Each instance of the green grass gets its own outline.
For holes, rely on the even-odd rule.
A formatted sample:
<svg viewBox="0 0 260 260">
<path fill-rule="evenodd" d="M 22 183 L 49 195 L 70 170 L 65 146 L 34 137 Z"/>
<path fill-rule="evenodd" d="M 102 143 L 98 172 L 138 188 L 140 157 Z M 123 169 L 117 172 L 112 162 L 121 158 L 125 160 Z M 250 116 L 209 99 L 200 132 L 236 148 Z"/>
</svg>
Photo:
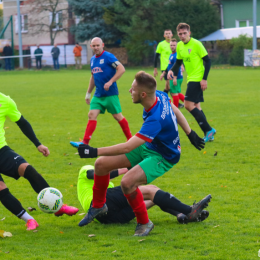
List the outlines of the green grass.
<svg viewBox="0 0 260 260">
<path fill-rule="evenodd" d="M 256 259 L 260 248 L 259 217 L 259 151 L 260 105 L 259 70 L 235 68 L 219 67 L 210 71 L 207 91 L 204 94 L 206 102 L 201 105 L 211 125 L 218 130 L 214 143 L 207 143 L 204 151 L 199 152 L 190 143 L 184 133 L 180 130 L 182 153 L 180 162 L 170 171 L 152 183 L 171 193 L 188 205 L 210 193 L 213 198 L 208 208 L 210 215 L 206 222 L 181 225 L 177 223 L 176 218 L 163 212 L 157 206 L 149 210 L 149 216 L 155 225 L 155 229 L 144 241 L 132 236 L 135 228 L 135 220 L 126 225 L 104 225 L 93 223 L 80 229 L 77 225 L 83 216 L 65 217 L 58 218 L 42 213 L 38 210 L 31 213 L 40 225 L 37 233 L 25 231 L 24 222 L 15 217 L 1 205 L 0 210 L 0 219 L 5 217 L 5 221 L 0 221 L 0 228 L 13 234 L 11 238 L 0 239 L 0 259 L 82 259 Z M 90 75 L 89 71 L 62 70 L 58 72 L 52 71 L 19 71 L 7 73 L 0 72 L 1 91 L 14 99 L 23 115 L 32 125 L 40 141 L 49 148 L 51 153 L 47 159 L 43 157 L 20 131 L 16 124 L 6 121 L 6 136 L 9 146 L 20 154 L 44 176 L 51 186 L 58 188 L 63 194 L 65 202 L 80 208 L 79 214 L 83 212 L 77 199 L 76 187 L 79 168 L 85 164 L 94 164 L 94 159 L 82 160 L 75 154 L 76 150 L 69 145 L 69 141 L 82 138 L 87 121 L 88 108 L 84 99 Z M 120 99 L 124 115 L 127 119 L 133 134 L 140 129 L 142 122 L 142 106 L 132 104 L 128 91 L 137 69 L 129 68 L 119 81 Z M 125 138 L 119 126 L 109 113 L 98 117 L 98 124 L 91 143 L 93 147 L 107 146 L 123 142 Z M 24 207 L 36 207 L 36 195 L 27 181 L 21 178 L 19 181 L 3 176 L 6 183 L 12 193 L 20 200 Z M 183 109 L 182 111 L 193 129 L 202 137 L 202 133 L 192 116 Z M 163 89 L 164 82 L 158 82 L 159 89 Z M 186 88 L 185 80 L 181 91 L 185 93 Z M 120 182 L 120 178 L 114 181 L 117 186 Z M 89 238 L 88 234 L 95 234 L 95 237 Z M 152 69 L 148 67 L 147 72 L 152 73 Z M 218 156 L 213 156 L 216 150 Z"/>
</svg>

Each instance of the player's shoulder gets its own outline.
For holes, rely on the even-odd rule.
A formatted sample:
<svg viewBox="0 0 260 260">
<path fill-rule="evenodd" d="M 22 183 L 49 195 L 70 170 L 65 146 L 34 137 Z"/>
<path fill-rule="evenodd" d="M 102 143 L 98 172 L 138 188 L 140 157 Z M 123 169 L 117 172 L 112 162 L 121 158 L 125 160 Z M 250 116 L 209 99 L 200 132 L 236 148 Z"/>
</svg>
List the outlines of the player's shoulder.
<svg viewBox="0 0 260 260">
<path fill-rule="evenodd" d="M 156 89 L 156 93 L 157 99 L 158 97 L 161 101 L 163 99 L 164 101 L 165 98 L 169 99 L 167 93 L 157 90 Z"/>
<path fill-rule="evenodd" d="M 8 96 L 0 92 L 0 100 L 1 102 L 6 101 L 8 102 L 13 99 L 10 98 L 10 96 Z"/>
<path fill-rule="evenodd" d="M 191 39 L 194 45 L 201 46 L 203 46 L 202 42 L 196 39 L 191 37 Z"/>
</svg>

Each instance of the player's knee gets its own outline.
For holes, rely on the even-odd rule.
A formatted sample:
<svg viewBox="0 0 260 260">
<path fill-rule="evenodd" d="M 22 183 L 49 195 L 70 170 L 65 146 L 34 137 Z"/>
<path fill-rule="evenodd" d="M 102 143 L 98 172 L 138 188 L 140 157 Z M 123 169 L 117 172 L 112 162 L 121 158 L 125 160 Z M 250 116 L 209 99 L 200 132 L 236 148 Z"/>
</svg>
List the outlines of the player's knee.
<svg viewBox="0 0 260 260">
<path fill-rule="evenodd" d="M 26 169 L 29 165 L 28 163 L 22 163 L 18 168 L 18 172 L 19 176 L 23 177 Z"/>
<path fill-rule="evenodd" d="M 106 158 L 104 157 L 100 157 L 96 160 L 95 165 L 95 171 L 101 172 L 99 171 L 107 173 L 107 171 L 110 171 L 106 169 Z"/>
<path fill-rule="evenodd" d="M 2 181 L 0 181 L 0 191 L 5 190 L 3 189 L 7 189 L 7 188 L 6 184 Z"/>
<path fill-rule="evenodd" d="M 90 110 L 88 114 L 89 121 L 90 120 L 96 120 L 97 117 L 95 113 L 91 110 Z"/>
<path fill-rule="evenodd" d="M 118 114 L 113 114 L 114 119 L 118 121 L 118 122 L 122 120 L 124 118 L 122 114 L 120 113 Z"/>
<path fill-rule="evenodd" d="M 124 193 L 128 194 L 134 187 L 134 185 L 130 180 L 126 178 L 122 178 L 121 183 L 121 187 Z"/>
</svg>

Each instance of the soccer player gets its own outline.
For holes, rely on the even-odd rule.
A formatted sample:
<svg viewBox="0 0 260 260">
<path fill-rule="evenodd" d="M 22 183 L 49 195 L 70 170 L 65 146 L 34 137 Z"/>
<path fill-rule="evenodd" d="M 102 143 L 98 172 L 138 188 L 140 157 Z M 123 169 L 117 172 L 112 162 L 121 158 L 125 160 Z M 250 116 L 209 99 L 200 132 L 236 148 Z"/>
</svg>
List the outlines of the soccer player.
<svg viewBox="0 0 260 260">
<path fill-rule="evenodd" d="M 185 118 L 179 110 L 172 104 L 170 104 L 168 96 L 165 92 L 156 91 L 156 80 L 150 75 L 141 70 L 135 76 L 130 92 L 132 97 L 133 103 L 140 103 L 144 107 L 143 116 L 144 122 L 140 131 L 127 142 L 110 147 L 98 148 L 94 148 L 87 145 L 80 145 L 78 148 L 79 154 L 81 158 L 94 158 L 103 155 L 103 157 L 98 158 L 95 163 L 95 169 L 93 193 L 93 201 L 92 205 L 84 219 L 80 223 L 85 225 L 91 222 L 95 216 L 107 212 L 106 199 L 106 193 L 109 182 L 109 172 L 114 169 L 123 168 L 131 168 L 123 177 L 121 183 L 122 190 L 134 212 L 137 219 L 137 227 L 135 233 L 136 236 L 147 236 L 154 226 L 153 223 L 149 220 L 142 193 L 138 187 L 143 184 L 148 184 L 168 171 L 179 161 L 181 150 L 178 130 L 177 121 L 187 135 L 193 145 L 200 150 L 204 147 L 204 141 L 195 132 L 191 130 Z"/>
<path fill-rule="evenodd" d="M 184 101 L 184 96 L 181 92 L 181 85 L 183 81 L 183 76 L 182 72 L 184 69 L 182 65 L 179 69 L 179 71 L 177 77 L 177 81 L 175 77 L 174 80 L 169 80 L 170 84 L 170 93 L 173 99 L 173 104 L 179 108 L 184 106 L 179 106 L 179 100 L 180 98 L 183 103 Z M 164 71 L 163 72 L 160 77 L 160 79 L 161 81 L 163 77 L 167 76 L 168 71 L 171 69 L 176 61 L 176 57 L 177 55 L 176 51 L 177 41 L 174 37 L 174 39 L 172 39 L 170 43 L 170 47 L 172 52 L 171 56 L 170 54 L 169 63 L 167 69 Z"/>
<path fill-rule="evenodd" d="M 91 69 L 92 77 L 91 75 L 89 86 L 86 95 L 86 102 L 89 106 L 90 103 L 90 110 L 88 116 L 89 121 L 88 122 L 83 140 L 82 142 L 70 142 L 71 146 L 77 147 L 81 143 L 88 144 L 96 127 L 97 123 L 97 118 L 100 113 L 104 114 L 106 110 L 111 113 L 122 129 L 128 141 L 132 137 L 129 126 L 128 122 L 122 114 L 121 106 L 119 101 L 118 94 L 118 90 L 116 82 L 123 74 L 125 70 L 124 66 L 120 63 L 114 55 L 108 52 L 103 50 L 104 44 L 101 38 L 96 37 L 91 40 L 91 47 L 95 55 L 91 59 Z M 91 93 L 96 85 L 96 90 L 94 96 L 90 102 Z"/>
<path fill-rule="evenodd" d="M 186 224 L 190 222 L 197 222 L 204 221 L 209 215 L 209 211 L 203 210 L 208 204 L 208 196 L 199 202 L 191 206 L 184 204 L 171 194 L 160 189 L 154 185 L 148 185 L 144 186 L 140 186 L 139 188 L 143 195 L 146 207 L 147 210 L 155 205 L 159 206 L 161 210 L 172 215 L 177 217 L 178 222 L 182 224 Z M 114 184 L 110 181 L 108 187 L 106 198 L 106 204 L 108 208 L 108 213 L 101 216 L 97 216 L 97 220 L 101 223 L 105 224 L 116 223 L 124 224 L 135 218 L 135 215 L 125 196 L 124 195 L 120 186 L 114 187 Z M 81 168 L 79 172 L 77 187 L 78 198 L 82 207 L 86 213 L 89 209 L 93 198 L 94 172 L 94 167 L 90 165 L 86 165 Z M 129 170 L 126 168 L 110 171 L 110 180 L 118 176 L 126 173 Z M 78 225 L 81 226 L 81 221 Z M 84 225 L 84 218 L 83 223 Z"/>
<path fill-rule="evenodd" d="M 184 106 L 192 115 L 198 123 L 205 135 L 204 138 L 204 142 L 213 141 L 216 130 L 210 126 L 207 121 L 206 117 L 201 108 L 200 102 L 204 102 L 203 93 L 207 88 L 207 79 L 211 64 L 208 54 L 205 48 L 200 41 L 190 37 L 190 26 L 185 23 L 179 23 L 176 30 L 181 41 L 177 45 L 177 59 L 171 71 L 168 72 L 168 79 L 172 78 L 174 72 L 174 75 L 177 75 L 179 68 L 183 62 L 185 66 L 187 73 L 187 80 L 188 84 L 185 96 Z M 173 77 L 176 78 L 177 76 Z"/>
<path fill-rule="evenodd" d="M 166 70 L 168 65 L 169 58 L 172 52 L 170 46 L 170 41 L 173 35 L 171 30 L 170 29 L 166 29 L 164 32 L 164 36 L 165 40 L 159 43 L 157 47 L 155 56 L 154 61 L 154 76 L 155 78 L 158 74 L 157 67 L 158 60 L 160 56 L 160 67 L 162 72 Z M 164 78 L 166 83 L 165 86 L 164 92 L 168 93 L 170 88 L 169 84 L 169 80 L 167 79 L 167 75 L 166 73 Z"/>
<path fill-rule="evenodd" d="M 48 183 L 45 180 L 36 170 L 33 166 L 29 165 L 23 157 L 13 151 L 7 144 L 5 138 L 4 124 L 7 116 L 12 121 L 16 123 L 23 133 L 36 147 L 46 158 L 50 153 L 47 147 L 40 143 L 35 134 L 29 122 L 19 112 L 15 103 L 10 97 L 0 93 L 0 174 L 0 201 L 10 212 L 26 222 L 27 230 L 34 230 L 39 226 L 35 219 L 27 213 L 18 200 L 12 195 L 4 182 L 1 174 L 11 177 L 17 180 L 21 177 L 23 177 L 29 181 L 32 187 L 37 194 L 43 189 L 49 187 Z M 60 210 L 54 214 L 59 217 L 64 214 L 73 215 L 77 213 L 79 209 L 64 204 Z"/>
</svg>

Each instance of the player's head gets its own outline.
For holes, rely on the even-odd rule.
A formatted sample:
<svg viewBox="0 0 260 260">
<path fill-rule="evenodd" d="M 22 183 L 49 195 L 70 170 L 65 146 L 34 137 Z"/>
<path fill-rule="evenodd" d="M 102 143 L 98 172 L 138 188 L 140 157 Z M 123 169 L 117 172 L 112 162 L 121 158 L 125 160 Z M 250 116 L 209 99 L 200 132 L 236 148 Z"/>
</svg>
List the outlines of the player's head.
<svg viewBox="0 0 260 260">
<path fill-rule="evenodd" d="M 90 45 L 92 49 L 95 54 L 95 55 L 99 55 L 103 52 L 104 44 L 101 38 L 97 37 L 93 38 L 91 41 L 91 45 Z"/>
<path fill-rule="evenodd" d="M 174 52 L 175 52 L 177 44 L 177 40 L 174 38 L 172 39 L 171 39 L 170 43 L 170 47 L 173 53 Z"/>
<path fill-rule="evenodd" d="M 141 103 L 148 98 L 153 98 L 155 94 L 156 88 L 156 81 L 154 77 L 147 73 L 143 71 L 139 71 L 135 76 L 135 78 L 129 91 L 131 94 L 133 103 Z"/>
<path fill-rule="evenodd" d="M 182 42 L 187 43 L 190 39 L 190 34 L 191 34 L 190 30 L 190 26 L 188 24 L 184 23 L 179 23 L 176 29 L 177 31 L 177 33 L 179 37 Z"/>
<path fill-rule="evenodd" d="M 171 29 L 165 29 L 164 32 L 164 36 L 166 40 L 170 40 L 172 37 L 173 36 L 172 31 Z"/>
</svg>

